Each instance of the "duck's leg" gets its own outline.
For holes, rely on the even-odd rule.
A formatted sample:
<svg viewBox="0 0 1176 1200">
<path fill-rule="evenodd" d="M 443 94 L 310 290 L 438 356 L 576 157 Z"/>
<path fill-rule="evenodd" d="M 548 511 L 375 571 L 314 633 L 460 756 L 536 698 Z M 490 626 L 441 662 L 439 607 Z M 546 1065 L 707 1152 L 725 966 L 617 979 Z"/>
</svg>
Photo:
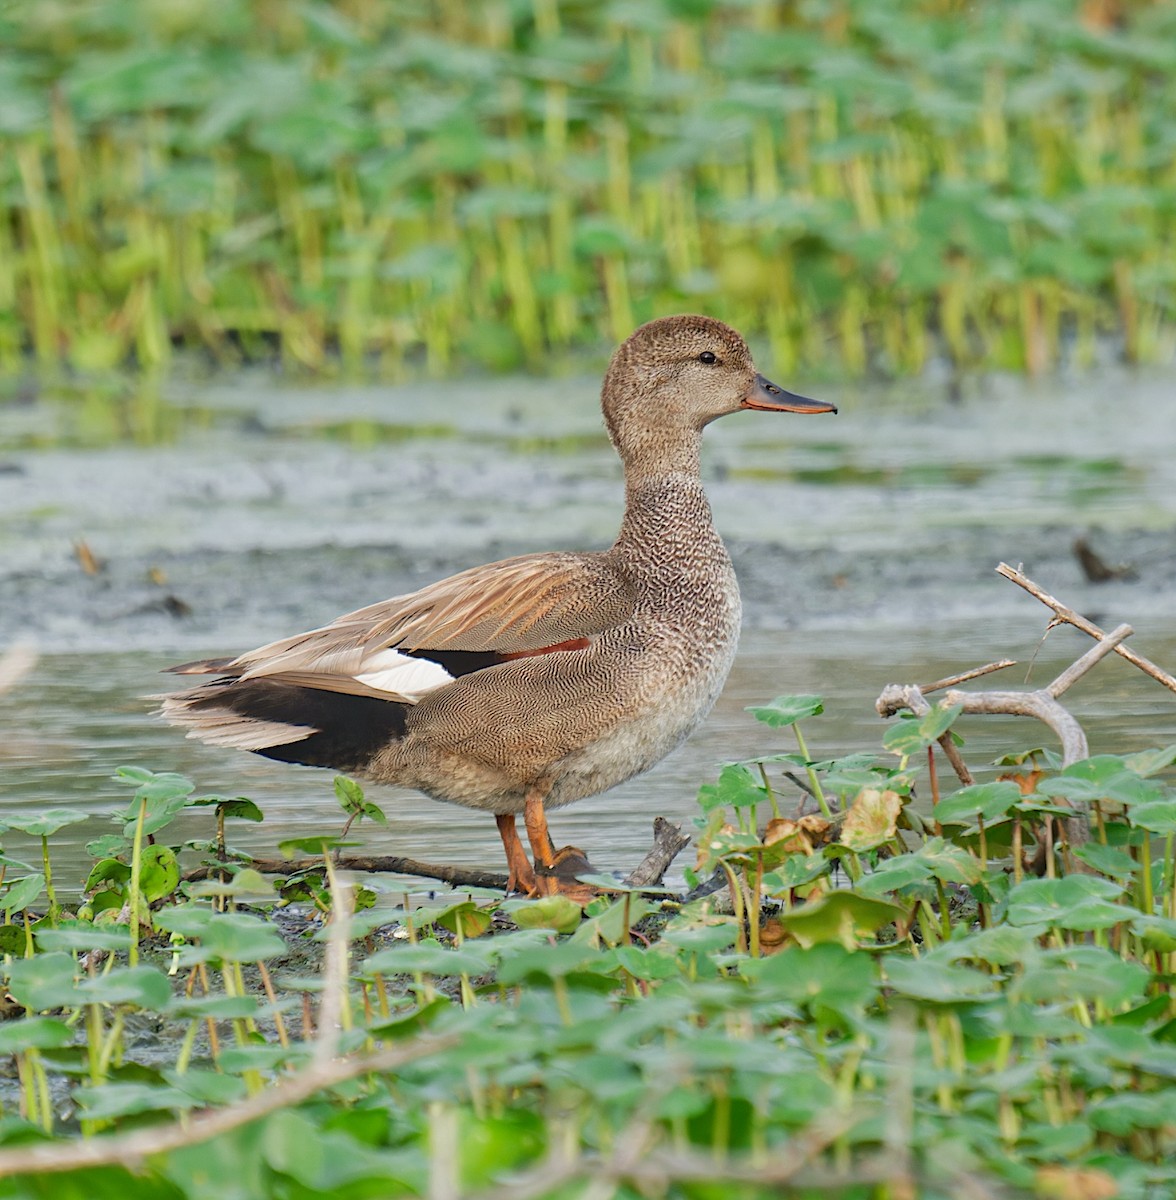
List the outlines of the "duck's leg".
<svg viewBox="0 0 1176 1200">
<path fill-rule="evenodd" d="M 515 814 L 496 814 L 496 820 L 499 832 L 506 854 L 509 870 L 507 892 L 519 891 L 529 895 L 536 895 L 536 877 L 518 834 Z"/>
<path fill-rule="evenodd" d="M 529 788 L 525 796 L 524 819 L 534 860 L 535 895 L 562 894 L 581 904 L 586 904 L 597 894 L 595 889 L 577 881 L 576 875 L 594 870 L 583 851 L 570 845 L 555 852 L 548 829 L 544 804 L 551 787 L 550 781 L 542 781 Z"/>
</svg>

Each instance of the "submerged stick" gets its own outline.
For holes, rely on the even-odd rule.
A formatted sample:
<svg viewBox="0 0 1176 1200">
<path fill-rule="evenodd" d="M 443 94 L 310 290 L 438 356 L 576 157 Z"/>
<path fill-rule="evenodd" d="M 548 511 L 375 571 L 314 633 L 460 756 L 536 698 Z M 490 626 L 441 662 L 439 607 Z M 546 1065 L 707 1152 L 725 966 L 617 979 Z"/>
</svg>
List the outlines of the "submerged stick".
<svg viewBox="0 0 1176 1200">
<path fill-rule="evenodd" d="M 1108 636 L 1102 629 L 1058 600 L 1016 569 L 1003 562 L 995 568 L 997 573 L 1021 587 L 1054 611 L 1058 620 L 1071 625 L 1097 640 L 1103 640 Z M 1126 647 L 1116 646 L 1117 653 L 1168 689 L 1176 693 L 1176 678 L 1149 660 Z"/>
</svg>

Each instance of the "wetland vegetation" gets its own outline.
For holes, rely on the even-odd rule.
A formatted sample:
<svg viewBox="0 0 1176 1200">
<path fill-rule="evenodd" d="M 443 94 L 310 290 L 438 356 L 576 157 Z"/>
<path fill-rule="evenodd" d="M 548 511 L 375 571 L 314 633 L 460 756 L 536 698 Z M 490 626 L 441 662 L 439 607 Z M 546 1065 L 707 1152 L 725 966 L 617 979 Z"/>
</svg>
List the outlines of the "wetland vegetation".
<svg viewBox="0 0 1176 1200">
<path fill-rule="evenodd" d="M 6 857 L 3 940 L 9 1021 L 0 1026 L 0 1048 L 16 1066 L 2 1090 L 0 1197 L 263 1197 L 618 1197 L 1067 1198 L 1160 1200 L 1176 1187 L 1176 1015 L 1171 992 L 1176 944 L 1176 794 L 1169 782 L 1176 747 L 1062 763 L 1037 747 L 1006 755 L 1001 776 L 950 791 L 931 767 L 961 710 L 940 705 L 890 728 L 882 751 L 812 761 L 798 723 L 819 729 L 820 700 L 792 695 L 751 710 L 766 727 L 763 756 L 727 767 L 700 791 L 692 883 L 714 876 L 726 886 L 681 897 L 636 892 L 601 876 L 605 893 L 584 912 L 561 896 L 533 901 L 461 893 L 415 908 L 336 877 L 330 839 L 295 840 L 283 849 L 326 856 L 270 882 L 232 851 L 233 825 L 264 815 L 245 799 L 201 795 L 180 775 L 123 768 L 127 800 L 89 849 L 94 861 L 81 908 L 65 908 L 52 886 L 52 839 L 85 813 L 55 809 L 8 825 L 41 838 L 45 855 L 35 867 Z M 383 819 L 352 782 L 335 786 L 345 815 Z M 208 816 L 204 839 L 175 841 L 175 816 L 196 806 Z M 1084 845 L 1064 838 L 1076 805 L 1091 812 L 1093 835 Z M 179 855 L 211 861 L 212 879 L 182 882 Z"/>
<path fill-rule="evenodd" d="M 31 353 L 43 367 L 100 371 L 130 362 L 156 369 L 180 347 L 201 348 L 218 361 L 276 356 L 297 369 L 449 372 L 463 364 L 512 369 L 619 340 L 649 316 L 702 307 L 767 340 L 776 370 L 911 374 L 941 354 L 955 364 L 1045 371 L 1064 357 L 1089 363 L 1106 334 L 1129 361 L 1171 360 L 1176 269 L 1176 14 L 1170 4 L 1027 0 L 1014 6 L 884 0 L 741 1 L 641 0 L 606 4 L 527 0 L 350 0 L 302 5 L 109 0 L 89 5 L 15 3 L 0 14 L 0 368 L 12 371 Z"/>
<path fill-rule="evenodd" d="M 39 635 L 48 667 L 5 697 L 0 869 L 0 1200 L 541 1200 L 1168 1200 L 1176 1191 L 1176 777 L 1169 704 L 1139 702 L 1112 681 L 1093 705 L 1116 745 L 1068 765 L 1047 749 L 1001 738 L 952 707 L 894 721 L 880 750 L 865 729 L 862 657 L 930 641 L 979 654 L 1006 610 L 978 578 L 1002 552 L 1065 568 L 1073 533 L 1107 528 L 1142 571 L 1103 586 L 1097 603 L 1165 629 L 1173 592 L 1167 376 L 1119 373 L 1055 396 L 977 382 L 979 368 L 1043 374 L 1060 365 L 1171 363 L 1176 342 L 1176 8 L 1164 2 L 891 0 L 311 0 L 100 0 L 83 4 L 18 2 L 0 8 L 0 636 Z M 487 382 L 486 371 L 566 371 L 655 314 L 707 309 L 753 334 L 774 376 L 912 376 L 946 362 L 961 402 L 945 413 L 920 394 L 845 411 L 828 443 L 713 440 L 715 510 L 732 527 L 759 659 L 734 708 L 786 657 L 787 687 L 833 693 L 854 724 L 794 695 L 713 722 L 704 756 L 754 754 L 718 768 L 699 790 L 685 887 L 641 893 L 605 877 L 589 910 L 477 891 L 401 898 L 400 884 L 339 869 L 329 781 L 250 784 L 145 728 L 140 700 L 165 650 L 262 641 L 274 587 L 297 628 L 355 603 L 354 578 L 410 587 L 496 548 L 601 541 L 615 528 L 612 468 L 589 396 L 534 380 Z M 336 783 L 348 841 L 364 840 L 389 802 Z M 396 388 L 286 387 L 261 374 L 274 364 L 296 374 L 408 380 Z M 257 872 L 258 829 L 299 861 L 275 877 Z M 630 794 L 574 819 L 615 839 Z M 952 785 L 944 741 L 959 733 L 978 782 Z M 436 408 L 415 377 L 467 375 Z M 124 743 L 147 765 L 119 769 L 114 807 L 104 784 Z M 498 510 L 524 468 L 536 476 L 517 513 Z M 698 760 L 662 787 L 689 804 Z M 446 852 L 481 853 L 453 824 L 440 835 Z M 1069 840 L 1075 805 L 1090 813 L 1090 840 Z M 840 654 L 802 658 L 817 629 Z"/>
</svg>

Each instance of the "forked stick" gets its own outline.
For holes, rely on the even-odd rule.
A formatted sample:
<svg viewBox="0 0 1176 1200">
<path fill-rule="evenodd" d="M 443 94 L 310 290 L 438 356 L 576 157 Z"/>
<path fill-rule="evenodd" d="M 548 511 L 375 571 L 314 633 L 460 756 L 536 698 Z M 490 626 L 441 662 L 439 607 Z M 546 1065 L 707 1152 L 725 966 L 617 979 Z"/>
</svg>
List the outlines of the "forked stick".
<svg viewBox="0 0 1176 1200">
<path fill-rule="evenodd" d="M 1113 651 L 1134 631 L 1125 623 L 1108 635 L 1102 634 L 1099 642 L 1042 689 L 1023 692 L 1011 691 L 970 693 L 951 689 L 944 694 L 943 703 L 949 707 L 960 705 L 965 713 L 1033 716 L 1047 724 L 1058 736 L 1063 748 L 1063 762 L 1066 766 L 1089 756 L 1088 745 L 1084 731 L 1076 719 L 1057 699 L 1099 661 Z M 922 715 L 931 709 L 920 688 L 913 685 L 887 685 L 876 702 L 876 710 L 885 718 L 903 709 Z M 1089 840 L 1089 820 L 1083 805 L 1075 805 L 1076 815 L 1065 820 L 1067 836 L 1072 846 L 1082 845 Z"/>
<path fill-rule="evenodd" d="M 996 572 L 1021 587 L 1054 611 L 1057 620 L 1071 625 L 1097 640 L 1106 639 L 1108 635 L 1095 624 L 1062 603 L 1016 569 L 1003 562 L 996 567 Z M 1176 678 L 1152 662 L 1125 646 L 1115 645 L 1116 652 L 1170 690 L 1176 693 Z"/>
</svg>

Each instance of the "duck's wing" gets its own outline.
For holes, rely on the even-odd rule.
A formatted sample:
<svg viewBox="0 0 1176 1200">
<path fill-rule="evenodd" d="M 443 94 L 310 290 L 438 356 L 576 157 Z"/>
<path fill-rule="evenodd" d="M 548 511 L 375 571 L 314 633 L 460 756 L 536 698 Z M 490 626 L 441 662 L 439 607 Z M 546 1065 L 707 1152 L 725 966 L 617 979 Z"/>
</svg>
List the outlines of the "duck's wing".
<svg viewBox="0 0 1176 1200">
<path fill-rule="evenodd" d="M 265 678 L 320 690 L 411 703 L 459 675 L 518 657 L 587 648 L 593 637 L 624 622 L 634 611 L 636 596 L 632 582 L 606 554 L 552 554 L 522 556 L 470 569 L 413 592 L 344 615 L 324 627 L 286 638 L 230 659 L 205 660 L 172 669 L 180 674 L 214 674 L 244 681 Z"/>
</svg>

